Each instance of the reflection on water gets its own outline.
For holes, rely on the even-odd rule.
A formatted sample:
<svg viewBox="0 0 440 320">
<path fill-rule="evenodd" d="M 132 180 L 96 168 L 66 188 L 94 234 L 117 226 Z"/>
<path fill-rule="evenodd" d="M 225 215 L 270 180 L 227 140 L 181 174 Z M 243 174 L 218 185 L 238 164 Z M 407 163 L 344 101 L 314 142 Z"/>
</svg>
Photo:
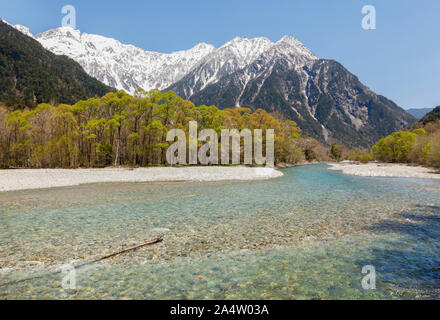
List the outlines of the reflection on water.
<svg viewBox="0 0 440 320">
<path fill-rule="evenodd" d="M 0 193 L 0 298 L 139 298 L 156 299 L 177 298 L 218 299 L 375 298 L 439 298 L 440 272 L 440 181 L 416 179 L 351 177 L 327 170 L 325 164 L 284 169 L 284 177 L 272 180 L 251 182 L 98 184 L 54 189 Z M 77 290 L 66 292 L 61 287 L 62 274 L 45 275 L 28 281 L 7 284 L 14 280 L 45 272 L 74 259 L 81 260 L 112 252 L 160 235 L 164 238 L 163 243 L 147 247 L 77 270 Z M 377 290 L 363 290 L 361 286 L 361 268 L 368 264 L 375 265 L 377 274 Z"/>
</svg>

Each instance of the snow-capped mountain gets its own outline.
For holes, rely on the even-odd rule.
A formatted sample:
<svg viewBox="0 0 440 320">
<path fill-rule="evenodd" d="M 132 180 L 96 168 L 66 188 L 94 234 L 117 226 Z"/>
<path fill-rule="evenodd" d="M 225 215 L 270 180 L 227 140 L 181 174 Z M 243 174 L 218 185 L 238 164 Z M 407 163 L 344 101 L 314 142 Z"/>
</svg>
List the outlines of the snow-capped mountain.
<svg viewBox="0 0 440 320">
<path fill-rule="evenodd" d="M 248 83 L 266 71 L 270 62 L 282 57 L 287 60 L 293 68 L 301 68 L 307 63 L 312 61 L 318 59 L 314 54 L 295 38 L 290 36 L 284 36 L 281 40 L 275 43 L 266 38 L 258 38 L 250 39 L 238 37 L 227 43 L 211 53 L 207 56 L 180 81 L 176 84 L 170 87 L 184 97 L 189 98 L 212 84 L 219 82 L 223 78 L 236 72 L 241 72 L 241 75 L 236 84 L 241 91 L 245 89 Z M 240 97 L 238 97 L 235 106 L 240 106 Z"/>
<path fill-rule="evenodd" d="M 203 58 L 215 49 L 212 45 L 201 43 L 188 50 L 175 52 L 169 54 L 146 51 L 131 45 L 126 45 L 114 39 L 92 34 L 82 33 L 69 27 L 63 27 L 42 32 L 34 37 L 47 49 L 56 54 L 66 55 L 80 63 L 86 72 L 108 85 L 131 93 L 140 88 L 147 90 L 155 88 L 164 89 L 179 80 Z"/>
<path fill-rule="evenodd" d="M 61 27 L 38 34 L 34 37 L 47 49 L 56 54 L 65 55 L 80 63 L 86 72 L 108 85 L 131 93 L 140 88 L 147 90 L 157 88 L 162 90 L 174 84 L 190 73 L 194 74 L 193 84 L 189 87 L 185 88 L 186 96 L 190 96 L 194 93 L 219 80 L 224 76 L 246 67 L 263 56 L 264 60 L 271 59 L 276 55 L 290 57 L 292 64 L 301 67 L 305 62 L 318 58 L 294 37 L 286 36 L 275 44 L 266 38 L 256 38 L 252 39 L 237 37 L 218 48 L 208 44 L 201 43 L 188 50 L 174 52 L 169 54 L 146 51 L 131 45 L 123 44 L 117 40 L 97 35 L 82 33 L 69 27 Z M 15 27 L 30 36 L 29 29 L 22 26 Z"/>
<path fill-rule="evenodd" d="M 198 104 L 214 104 L 221 108 L 242 106 L 253 109 L 262 108 L 270 112 L 277 112 L 297 122 L 306 134 L 328 143 L 339 142 L 352 146 L 369 146 L 383 136 L 406 127 L 415 119 L 392 102 L 381 96 L 376 95 L 336 61 L 320 59 L 296 38 L 291 36 L 284 36 L 277 43 L 263 37 L 252 39 L 237 37 L 218 48 L 203 42 L 188 50 L 175 52 L 168 54 L 148 51 L 102 36 L 83 33 L 68 27 L 60 27 L 34 36 L 45 48 L 56 54 L 63 54 L 77 61 L 87 73 L 108 85 L 131 93 L 140 88 L 147 90 L 157 88 L 161 90 L 173 90 L 179 95 Z M 29 29 L 16 25 L 17 29 L 30 36 Z"/>
<path fill-rule="evenodd" d="M 230 75 L 234 75 L 234 91 L 241 92 L 237 95 L 233 95 L 236 99 L 226 105 L 231 106 L 240 106 L 242 95 L 251 81 L 271 71 L 273 63 L 282 59 L 292 68 L 296 70 L 301 70 L 305 65 L 309 64 L 318 59 L 313 53 L 294 37 L 290 36 L 285 36 L 275 44 L 266 38 L 257 38 L 253 39 L 241 38 L 235 38 L 210 54 L 181 80 L 169 88 L 177 92 L 183 97 L 188 99 L 199 93 L 211 85 L 216 83 L 220 83 Z"/>
</svg>

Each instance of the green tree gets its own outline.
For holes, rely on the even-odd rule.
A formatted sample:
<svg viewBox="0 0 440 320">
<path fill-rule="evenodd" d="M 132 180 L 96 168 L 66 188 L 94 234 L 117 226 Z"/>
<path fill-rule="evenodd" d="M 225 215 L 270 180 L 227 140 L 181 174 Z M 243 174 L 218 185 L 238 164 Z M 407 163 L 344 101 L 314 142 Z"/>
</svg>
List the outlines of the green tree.
<svg viewBox="0 0 440 320">
<path fill-rule="evenodd" d="M 342 153 L 338 144 L 333 144 L 331 147 L 331 154 L 332 158 L 336 160 L 336 161 L 340 161 L 342 154 Z"/>
</svg>

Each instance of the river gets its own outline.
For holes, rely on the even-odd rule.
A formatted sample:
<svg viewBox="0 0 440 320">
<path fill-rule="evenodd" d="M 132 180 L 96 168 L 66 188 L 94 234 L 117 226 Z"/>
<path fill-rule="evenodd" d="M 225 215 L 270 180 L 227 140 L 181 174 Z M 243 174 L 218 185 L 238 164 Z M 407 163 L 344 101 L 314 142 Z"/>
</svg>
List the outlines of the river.
<svg viewBox="0 0 440 320">
<path fill-rule="evenodd" d="M 325 164 L 282 169 L 283 177 L 270 180 L 246 182 L 220 182 L 112 183 L 0 193 L 0 299 L 395 299 L 440 298 L 440 181 L 424 179 L 356 177 L 329 170 Z M 74 270 L 75 288 L 63 290 L 64 273 L 51 273 L 61 265 L 101 256 L 158 237 L 163 237 L 163 242 L 135 250 Z M 363 289 L 361 268 L 368 265 L 375 267 L 376 289 Z"/>
</svg>

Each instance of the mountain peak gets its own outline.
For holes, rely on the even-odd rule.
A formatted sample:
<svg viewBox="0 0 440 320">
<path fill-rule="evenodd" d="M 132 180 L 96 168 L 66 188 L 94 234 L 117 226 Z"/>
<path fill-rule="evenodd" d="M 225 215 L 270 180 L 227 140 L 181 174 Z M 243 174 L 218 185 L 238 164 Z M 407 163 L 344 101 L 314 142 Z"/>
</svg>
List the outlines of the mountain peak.
<svg viewBox="0 0 440 320">
<path fill-rule="evenodd" d="M 203 42 L 199 43 L 190 49 L 188 50 L 191 51 L 208 51 L 210 52 L 216 49 L 216 47 L 210 44 L 204 43 L 206 42 Z"/>
<path fill-rule="evenodd" d="M 248 39 L 247 37 L 235 37 L 234 39 L 228 42 L 219 48 L 215 53 L 216 59 L 220 59 L 220 60 L 233 58 L 236 63 L 238 68 L 244 67 L 256 59 L 271 47 L 274 45 L 268 38 L 261 37 Z"/>
<path fill-rule="evenodd" d="M 13 27 L 24 34 L 30 37 L 33 37 L 32 32 L 31 34 L 30 29 L 24 26 L 17 24 L 18 25 L 14 25 Z"/>
<path fill-rule="evenodd" d="M 268 38 L 264 37 L 259 37 L 253 38 L 243 37 L 237 36 L 220 47 L 221 48 L 233 46 L 242 45 L 249 45 L 261 43 L 269 44 L 273 44 Z"/>
<path fill-rule="evenodd" d="M 304 57 L 308 60 L 315 60 L 319 58 L 314 54 L 314 53 L 295 37 L 294 37 L 290 35 L 284 35 L 280 40 L 276 42 L 275 46 L 279 48 L 284 48 L 280 50 L 288 54 L 294 53 L 300 55 Z"/>
<path fill-rule="evenodd" d="M 277 42 L 285 42 L 291 44 L 296 44 L 300 41 L 295 37 L 290 35 L 285 35 Z"/>
<path fill-rule="evenodd" d="M 204 42 L 201 42 L 199 43 L 192 48 L 216 48 L 212 45 Z"/>
<path fill-rule="evenodd" d="M 64 37 L 73 38 L 77 40 L 79 40 L 81 36 L 81 34 L 80 30 L 67 26 L 64 26 L 56 28 L 50 29 L 41 33 L 36 35 L 37 38 L 50 37 L 56 36 L 60 37 Z"/>
</svg>

